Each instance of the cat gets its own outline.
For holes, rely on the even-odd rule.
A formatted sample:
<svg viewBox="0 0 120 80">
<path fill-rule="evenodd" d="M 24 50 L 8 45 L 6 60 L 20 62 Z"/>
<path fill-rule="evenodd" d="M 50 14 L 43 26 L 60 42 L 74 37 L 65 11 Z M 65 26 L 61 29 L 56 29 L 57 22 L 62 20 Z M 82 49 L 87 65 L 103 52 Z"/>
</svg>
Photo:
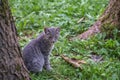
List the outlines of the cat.
<svg viewBox="0 0 120 80">
<path fill-rule="evenodd" d="M 54 43 L 58 40 L 60 33 L 60 28 L 58 27 L 52 27 L 50 28 L 44 28 L 44 31 L 35 39 L 34 39 L 24 47 L 23 52 L 23 60 L 27 68 L 30 72 L 36 72 L 34 73 L 41 72 L 43 68 L 43 67 L 47 68 L 45 69 L 49 71 L 53 69 L 52 68 L 50 64 L 49 57 L 52 50 L 54 46 Z"/>
</svg>

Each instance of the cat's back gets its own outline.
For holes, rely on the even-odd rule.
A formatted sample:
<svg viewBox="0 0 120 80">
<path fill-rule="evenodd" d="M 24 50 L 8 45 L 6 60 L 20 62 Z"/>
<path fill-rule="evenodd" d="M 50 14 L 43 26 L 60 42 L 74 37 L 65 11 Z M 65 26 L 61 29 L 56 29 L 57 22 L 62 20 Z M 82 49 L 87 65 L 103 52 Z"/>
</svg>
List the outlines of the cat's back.
<svg viewBox="0 0 120 80">
<path fill-rule="evenodd" d="M 36 40 L 34 39 L 28 43 L 23 49 L 23 53 L 26 53 L 26 50 L 28 52 L 30 50 L 35 46 L 36 42 Z"/>
<path fill-rule="evenodd" d="M 39 46 L 40 44 L 40 39 L 41 41 L 44 35 L 43 31 L 40 35 L 39 33 L 39 36 L 35 39 L 31 40 L 23 49 L 23 56 L 29 56 L 30 54 L 30 56 L 34 54 L 40 52 Z M 38 49 L 39 49 L 39 50 L 38 51 Z M 37 51 L 38 52 L 36 52 L 36 51 Z"/>
<path fill-rule="evenodd" d="M 23 49 L 23 53 L 27 51 L 27 53 L 30 49 L 31 52 L 31 49 L 36 47 L 39 43 L 37 38 L 38 38 L 42 39 L 43 33 L 42 33 L 39 35 L 40 36 L 35 39 L 31 40 Z"/>
</svg>

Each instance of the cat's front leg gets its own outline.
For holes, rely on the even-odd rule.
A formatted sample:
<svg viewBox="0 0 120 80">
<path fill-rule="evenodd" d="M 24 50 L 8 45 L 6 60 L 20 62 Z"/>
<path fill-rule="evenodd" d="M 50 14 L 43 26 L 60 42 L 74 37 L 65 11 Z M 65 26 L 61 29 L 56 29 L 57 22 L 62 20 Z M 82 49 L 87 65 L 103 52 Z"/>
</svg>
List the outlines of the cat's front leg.
<svg viewBox="0 0 120 80">
<path fill-rule="evenodd" d="M 44 56 L 45 63 L 44 66 L 46 69 L 46 70 L 51 71 L 52 69 L 51 64 L 50 66 L 49 54 L 48 56 Z"/>
</svg>

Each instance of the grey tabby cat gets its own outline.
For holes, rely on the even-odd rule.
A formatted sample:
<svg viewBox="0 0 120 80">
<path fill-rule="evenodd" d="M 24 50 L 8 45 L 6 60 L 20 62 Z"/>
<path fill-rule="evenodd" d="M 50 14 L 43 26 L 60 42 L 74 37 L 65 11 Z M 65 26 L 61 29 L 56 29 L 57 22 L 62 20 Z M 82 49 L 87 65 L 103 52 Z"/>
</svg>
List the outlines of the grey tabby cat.
<svg viewBox="0 0 120 80">
<path fill-rule="evenodd" d="M 23 59 L 26 66 L 29 71 L 34 72 L 41 72 L 43 68 L 43 66 L 47 69 L 45 70 L 50 70 L 52 69 L 50 65 L 49 56 L 53 48 L 54 44 L 58 39 L 60 30 L 60 28 L 50 27 L 52 28 L 44 28 L 44 32 L 43 32 L 35 39 L 33 39 L 28 45 L 27 44 L 23 50 Z"/>
</svg>

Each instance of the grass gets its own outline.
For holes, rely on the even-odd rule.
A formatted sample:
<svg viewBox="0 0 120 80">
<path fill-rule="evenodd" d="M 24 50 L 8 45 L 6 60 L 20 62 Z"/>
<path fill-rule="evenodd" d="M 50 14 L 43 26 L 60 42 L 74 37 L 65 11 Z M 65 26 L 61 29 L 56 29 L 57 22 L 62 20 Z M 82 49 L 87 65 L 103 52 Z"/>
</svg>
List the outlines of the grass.
<svg viewBox="0 0 120 80">
<path fill-rule="evenodd" d="M 120 56 L 120 38 L 116 35 L 119 31 L 115 29 L 113 32 L 114 38 L 110 39 L 105 39 L 106 34 L 105 33 L 99 34 L 87 40 L 81 40 L 69 41 L 69 38 L 77 35 L 85 31 L 86 30 L 97 20 L 104 10 L 108 3 L 108 0 L 99 0 L 101 1 L 95 0 L 9 0 L 12 12 L 13 15 L 16 21 L 16 26 L 18 31 L 20 44 L 21 48 L 22 48 L 33 38 L 34 38 L 39 35 L 40 32 L 42 32 L 44 27 L 49 26 L 47 27 L 54 26 L 60 26 L 61 28 L 61 33 L 60 37 L 58 41 L 55 45 L 55 47 L 50 58 L 51 58 L 51 62 L 53 69 L 53 71 L 48 72 L 45 70 L 38 75 L 30 74 L 32 79 L 35 80 L 120 80 L 120 64 L 119 60 Z M 64 54 L 71 58 L 75 57 L 75 58 L 84 60 L 88 63 L 84 65 L 82 65 L 83 69 L 75 68 L 69 64 L 64 61 L 59 55 Z M 89 57 L 91 53 L 94 53 L 103 56 L 103 61 L 101 62 L 95 62 L 89 58 Z M 77 23 L 80 19 L 84 17 L 85 18 L 81 23 Z"/>
</svg>

